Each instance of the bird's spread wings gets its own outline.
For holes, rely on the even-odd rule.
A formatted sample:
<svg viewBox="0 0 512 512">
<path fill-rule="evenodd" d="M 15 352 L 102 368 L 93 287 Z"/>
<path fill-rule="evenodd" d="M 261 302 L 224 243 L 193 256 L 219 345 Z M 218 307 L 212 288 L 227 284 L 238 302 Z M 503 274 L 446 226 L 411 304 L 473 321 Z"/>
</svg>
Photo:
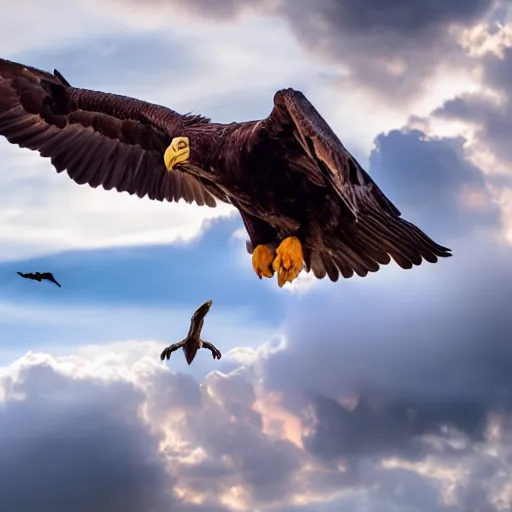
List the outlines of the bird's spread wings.
<svg viewBox="0 0 512 512">
<path fill-rule="evenodd" d="M 191 323 L 188 334 L 187 338 L 192 338 L 199 337 L 204 323 L 204 319 L 210 308 L 213 301 L 207 301 L 199 306 L 192 316 Z"/>
<path fill-rule="evenodd" d="M 37 69 L 0 59 L 0 134 L 6 137 L 9 142 L 38 152 L 44 157 L 49 157 L 58 172 L 66 171 L 76 183 L 122 191 L 156 200 L 177 201 L 181 199 L 201 205 L 216 206 L 216 200 L 203 185 L 193 177 L 176 170 L 171 173 L 166 170 L 162 156 L 172 140 L 162 127 L 167 119 L 172 119 L 177 129 L 191 121 L 194 117 L 180 116 L 168 109 L 127 97 L 69 87 L 59 72 L 54 75 Z"/>
<path fill-rule="evenodd" d="M 361 277 L 378 270 L 380 264 L 388 264 L 391 256 L 404 269 L 421 264 L 422 258 L 434 264 L 439 257 L 451 256 L 449 249 L 436 243 L 414 225 L 401 218 L 400 212 L 342 144 L 331 128 L 302 93 L 291 89 L 278 91 L 274 98 L 274 108 L 269 117 L 261 123 L 261 130 L 275 137 L 288 137 L 295 148 L 288 155 L 289 169 L 304 173 L 313 184 L 331 188 L 332 193 L 345 205 L 344 220 L 327 218 L 322 220 L 324 228 L 335 227 L 331 232 L 325 229 L 322 237 L 323 246 L 309 249 L 305 255 L 307 270 L 313 269 L 316 276 L 321 278 L 328 274 L 331 280 L 337 280 L 340 272 L 345 277 L 351 277 L 355 271 Z"/>
</svg>

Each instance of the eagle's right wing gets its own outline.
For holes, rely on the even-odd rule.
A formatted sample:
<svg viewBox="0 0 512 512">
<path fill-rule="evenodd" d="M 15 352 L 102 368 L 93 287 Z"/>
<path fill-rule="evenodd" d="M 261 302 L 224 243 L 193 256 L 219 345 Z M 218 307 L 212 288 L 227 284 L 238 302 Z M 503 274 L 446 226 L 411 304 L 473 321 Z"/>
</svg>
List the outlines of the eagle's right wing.
<svg viewBox="0 0 512 512">
<path fill-rule="evenodd" d="M 195 178 L 178 170 L 168 173 L 163 160 L 164 152 L 171 142 L 170 137 L 153 122 L 155 116 L 175 124 L 177 128 L 190 122 L 195 118 L 180 115 L 168 109 L 128 97 L 69 87 L 62 77 L 0 58 L 0 133 L 11 143 L 38 152 L 44 157 L 49 157 L 57 172 L 67 171 L 68 175 L 78 184 L 86 183 L 95 188 L 101 185 L 106 190 L 114 189 L 160 201 L 178 201 L 183 198 L 186 202 L 214 207 L 217 203 L 208 190 Z"/>
</svg>

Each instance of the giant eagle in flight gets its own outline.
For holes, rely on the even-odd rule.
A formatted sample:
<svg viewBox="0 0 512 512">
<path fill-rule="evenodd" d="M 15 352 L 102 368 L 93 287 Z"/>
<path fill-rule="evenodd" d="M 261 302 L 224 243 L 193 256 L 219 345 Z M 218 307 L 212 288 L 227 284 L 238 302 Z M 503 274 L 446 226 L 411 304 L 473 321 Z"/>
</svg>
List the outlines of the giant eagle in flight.
<svg viewBox="0 0 512 512">
<path fill-rule="evenodd" d="M 321 279 L 327 275 L 332 281 L 357 275 L 364 277 L 394 259 L 401 268 L 409 269 L 425 260 L 434 264 L 441 257 L 451 256 L 451 250 L 436 243 L 415 225 L 402 218 L 400 212 L 347 150 L 326 122 L 302 93 L 292 89 L 279 90 L 274 97 L 274 106 L 269 116 L 263 120 L 225 124 L 215 123 L 199 115 L 182 115 L 168 108 L 124 96 L 72 87 L 56 69 L 53 74 L 18 63 L 0 59 L 0 133 L 11 143 L 35 151 L 50 159 L 57 172 L 65 171 L 76 183 L 124 192 L 153 200 L 175 202 L 181 200 L 215 208 L 217 200 L 231 204 L 239 211 L 248 234 L 247 250 L 251 254 L 254 271 L 260 278 L 277 276 L 279 287 L 294 280 L 303 268 Z"/>
</svg>

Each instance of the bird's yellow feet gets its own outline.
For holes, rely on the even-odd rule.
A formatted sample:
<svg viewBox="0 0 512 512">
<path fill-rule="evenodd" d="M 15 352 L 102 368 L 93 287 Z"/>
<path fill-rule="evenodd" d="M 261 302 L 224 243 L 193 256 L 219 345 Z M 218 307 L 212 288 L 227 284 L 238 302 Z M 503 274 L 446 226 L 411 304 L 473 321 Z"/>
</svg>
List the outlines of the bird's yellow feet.
<svg viewBox="0 0 512 512">
<path fill-rule="evenodd" d="M 303 268 L 304 262 L 302 247 L 301 243 L 297 237 L 292 236 L 283 240 L 276 251 L 277 255 L 273 262 L 273 268 L 278 274 L 278 284 L 280 288 L 287 282 L 292 282 L 299 274 Z"/>
<path fill-rule="evenodd" d="M 275 251 L 273 247 L 268 245 L 259 245 L 255 247 L 252 256 L 252 262 L 254 270 L 260 279 L 264 276 L 264 277 L 271 278 L 274 274 L 274 270 L 272 266 L 275 256 Z"/>
</svg>

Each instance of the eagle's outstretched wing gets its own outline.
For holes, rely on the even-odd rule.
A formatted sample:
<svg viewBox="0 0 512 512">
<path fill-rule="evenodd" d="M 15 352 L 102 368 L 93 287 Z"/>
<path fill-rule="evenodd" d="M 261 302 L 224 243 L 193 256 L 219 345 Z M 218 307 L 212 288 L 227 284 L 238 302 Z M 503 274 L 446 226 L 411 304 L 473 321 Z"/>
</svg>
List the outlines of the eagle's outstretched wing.
<svg viewBox="0 0 512 512">
<path fill-rule="evenodd" d="M 183 199 L 187 202 L 214 207 L 217 203 L 208 190 L 195 178 L 178 170 L 171 173 L 166 171 L 163 155 L 172 140 L 163 127 L 167 123 L 178 130 L 192 122 L 197 122 L 198 117 L 180 115 L 169 109 L 127 97 L 70 87 L 67 81 L 56 71 L 54 75 L 22 64 L 0 59 L 0 132 L 9 142 L 38 152 L 44 157 L 49 157 L 57 172 L 66 171 L 76 183 L 122 191 L 156 200 L 176 201 Z"/>
<path fill-rule="evenodd" d="M 323 246 L 306 248 L 305 257 L 307 269 L 312 269 L 317 277 L 322 278 L 327 274 L 331 280 L 336 281 L 340 272 L 346 278 L 351 277 L 355 271 L 360 276 L 377 271 L 380 265 L 388 264 L 391 256 L 402 268 L 409 269 L 425 260 L 434 263 L 441 257 L 451 257 L 450 249 L 436 243 L 413 224 L 403 219 L 400 212 L 347 150 L 324 119 L 302 93 L 291 89 L 277 91 L 274 100 L 274 108 L 268 118 L 262 121 L 258 130 L 252 130 L 255 139 L 263 134 L 282 141 L 290 170 L 304 173 L 311 183 L 330 189 L 328 214 L 321 221 Z"/>
<path fill-rule="evenodd" d="M 199 306 L 192 316 L 191 323 L 187 337 L 188 338 L 199 338 L 204 323 L 204 319 L 210 308 L 212 304 L 212 299 Z"/>
</svg>

